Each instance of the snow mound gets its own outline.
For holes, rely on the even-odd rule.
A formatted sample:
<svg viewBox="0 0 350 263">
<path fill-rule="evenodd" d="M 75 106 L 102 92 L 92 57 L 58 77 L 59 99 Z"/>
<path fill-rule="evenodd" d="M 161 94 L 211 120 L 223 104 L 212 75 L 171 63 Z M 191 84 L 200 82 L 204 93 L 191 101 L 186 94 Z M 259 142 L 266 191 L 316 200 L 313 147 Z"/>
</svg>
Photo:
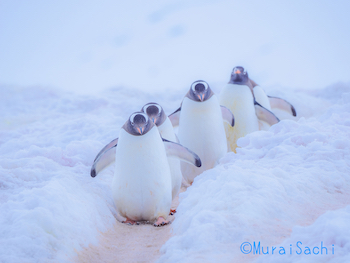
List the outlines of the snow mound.
<svg viewBox="0 0 350 263">
<path fill-rule="evenodd" d="M 281 257 L 284 262 L 299 262 L 328 262 L 332 263 L 345 262 L 350 262 L 350 231 L 348 226 L 350 223 L 350 205 L 345 208 L 334 211 L 329 211 L 319 217 L 312 225 L 304 227 L 300 226 L 294 227 L 291 236 L 282 243 L 276 245 L 278 251 L 281 247 L 286 248 L 286 255 L 284 256 L 275 253 L 275 256 L 263 256 L 256 261 L 260 263 L 265 262 L 281 262 Z"/>
</svg>

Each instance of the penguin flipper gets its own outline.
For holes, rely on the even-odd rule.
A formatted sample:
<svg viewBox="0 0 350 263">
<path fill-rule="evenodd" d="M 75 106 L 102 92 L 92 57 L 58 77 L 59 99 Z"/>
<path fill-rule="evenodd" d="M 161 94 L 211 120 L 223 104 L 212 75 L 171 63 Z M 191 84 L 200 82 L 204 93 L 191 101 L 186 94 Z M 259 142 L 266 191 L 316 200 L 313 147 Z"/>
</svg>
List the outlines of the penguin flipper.
<svg viewBox="0 0 350 263">
<path fill-rule="evenodd" d="M 164 145 L 166 150 L 167 156 L 174 156 L 179 158 L 184 161 L 194 165 L 197 167 L 201 167 L 201 160 L 198 155 L 193 152 L 180 144 L 173 142 L 167 140 L 163 138 Z"/>
<path fill-rule="evenodd" d="M 177 110 L 168 116 L 168 117 L 170 120 L 173 126 L 174 127 L 179 125 L 179 121 L 180 117 L 181 105 Z"/>
<path fill-rule="evenodd" d="M 254 103 L 256 115 L 257 116 L 259 120 L 267 122 L 270 126 L 271 125 L 278 123 L 280 120 L 275 115 L 275 114 L 270 111 L 262 106 L 257 102 L 255 101 Z"/>
<path fill-rule="evenodd" d="M 91 169 L 91 177 L 94 177 L 103 170 L 115 161 L 116 147 L 118 142 L 118 138 L 112 141 L 103 148 L 98 154 L 95 159 Z"/>
<path fill-rule="evenodd" d="M 222 116 L 224 121 L 228 122 L 231 126 L 232 127 L 233 127 L 235 122 L 234 117 L 234 116 L 231 111 L 232 110 L 230 110 L 226 107 L 221 105 L 220 107 L 221 107 Z"/>
<path fill-rule="evenodd" d="M 268 96 L 270 104 L 272 108 L 278 108 L 286 111 L 292 115 L 294 116 L 298 116 L 297 115 L 296 111 L 293 105 L 287 101 L 281 98 L 270 96 Z"/>
<path fill-rule="evenodd" d="M 118 138 L 117 138 L 113 140 L 104 147 L 97 155 L 94 160 L 94 162 L 97 160 L 99 156 L 109 149 L 116 146 L 118 142 Z"/>
</svg>

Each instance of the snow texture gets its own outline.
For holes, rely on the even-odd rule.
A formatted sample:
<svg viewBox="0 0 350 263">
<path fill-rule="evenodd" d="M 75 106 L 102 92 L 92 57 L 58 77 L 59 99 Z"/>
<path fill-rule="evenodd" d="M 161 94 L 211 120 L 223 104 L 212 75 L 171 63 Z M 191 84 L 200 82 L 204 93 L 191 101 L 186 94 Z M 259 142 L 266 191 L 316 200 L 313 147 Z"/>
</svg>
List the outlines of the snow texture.
<svg viewBox="0 0 350 263">
<path fill-rule="evenodd" d="M 181 201 L 173 225 L 174 236 L 162 247 L 159 262 L 213 262 L 219 260 L 223 262 L 240 261 L 277 262 L 282 258 L 288 262 L 327 262 L 331 257 L 332 263 L 349 261 L 350 234 L 348 228 L 350 217 L 349 200 L 350 94 L 350 85 L 338 84 L 319 91 L 300 91 L 289 89 L 269 89 L 268 94 L 288 99 L 296 108 L 299 115 L 295 119 L 282 112 L 275 112 L 282 118 L 288 118 L 266 131 L 259 131 L 240 139 L 237 154 L 228 153 L 215 168 L 207 171 L 196 178 L 192 186 L 180 196 Z M 148 94 L 126 88 L 110 89 L 97 96 L 82 96 L 40 87 L 18 88 L 2 86 L 0 100 L 0 233 L 0 262 L 69 262 L 76 252 L 91 243 L 96 245 L 99 234 L 110 229 L 115 222 L 116 212 L 110 188 L 114 169 L 109 168 L 94 179 L 89 174 L 93 160 L 100 149 L 117 136 L 120 128 L 132 112 L 140 110 L 143 105 L 152 101 L 158 102 L 168 114 L 178 107 L 186 90 L 153 94 Z M 330 248 L 334 243 L 335 255 L 245 255 L 240 250 L 241 242 L 261 242 L 262 247 L 283 246 L 287 247 L 299 241 L 308 246 L 320 246 L 321 241 Z M 213 87 L 218 91 L 221 87 Z"/>
<path fill-rule="evenodd" d="M 341 93 L 349 91 L 349 86 L 337 85 L 318 92 L 309 92 L 316 96 L 311 98 L 300 93 L 284 93 L 282 97 L 290 99 L 297 109 L 301 109 L 300 116 L 310 116 L 309 118 L 301 117 L 298 121 L 284 120 L 265 131 L 254 132 L 239 140 L 237 154 L 228 153 L 214 169 L 205 172 L 195 180 L 192 186 L 180 196 L 180 203 L 177 215 L 173 225 L 175 235 L 162 248 L 163 255 L 158 262 L 203 262 L 248 262 L 252 261 L 265 262 L 350 262 L 349 248 L 350 244 L 349 230 L 346 226 L 350 224 L 350 200 L 349 196 L 350 184 L 350 93 Z M 321 243 L 328 248 L 328 255 L 324 248 L 322 256 L 316 248 L 309 256 L 306 247 L 321 247 Z M 338 100 L 336 104 L 328 108 L 328 101 L 335 101 L 338 95 Z M 285 247 L 286 254 L 282 255 L 278 253 L 280 247 Z M 254 241 L 257 249 L 259 243 L 263 250 L 254 251 Z M 302 254 L 297 246 L 297 241 L 302 249 Z M 272 246 L 277 248 L 272 255 Z M 330 253 L 334 244 L 334 254 Z M 250 242 L 245 247 L 243 242 Z M 289 252 L 292 243 L 292 253 Z M 267 252 L 269 246 L 269 254 L 262 254 Z"/>
</svg>

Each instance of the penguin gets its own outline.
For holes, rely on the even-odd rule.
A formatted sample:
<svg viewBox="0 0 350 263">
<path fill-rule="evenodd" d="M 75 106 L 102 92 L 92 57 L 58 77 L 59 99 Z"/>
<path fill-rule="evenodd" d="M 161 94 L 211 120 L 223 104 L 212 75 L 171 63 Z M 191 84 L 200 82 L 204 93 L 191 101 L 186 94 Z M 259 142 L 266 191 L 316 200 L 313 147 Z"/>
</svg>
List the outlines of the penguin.
<svg viewBox="0 0 350 263">
<path fill-rule="evenodd" d="M 267 109 L 271 111 L 271 108 L 278 108 L 287 112 L 293 116 L 296 117 L 297 115 L 296 111 L 293 105 L 287 101 L 283 99 L 278 97 L 268 96 L 262 88 L 254 81 L 250 79 L 251 84 L 253 88 L 255 99 L 258 103 Z"/>
<path fill-rule="evenodd" d="M 178 137 L 181 144 L 197 153 L 203 162 L 200 168 L 196 167 L 192 167 L 185 162 L 181 162 L 181 169 L 184 179 L 191 185 L 195 177 L 204 171 L 212 168 L 217 164 L 218 160 L 224 156 L 227 152 L 227 143 L 223 124 L 223 120 L 228 122 L 230 127 L 234 125 L 234 117 L 230 110 L 225 107 L 221 107 L 217 97 L 206 82 L 202 80 L 193 82 L 188 92 L 184 98 L 179 109 L 178 109 L 168 117 L 174 126 L 178 126 Z"/>
<path fill-rule="evenodd" d="M 141 111 L 146 113 L 148 116 L 158 128 L 161 137 L 170 141 L 179 142 L 173 128 L 171 122 L 161 106 L 156 103 L 148 103 L 142 107 Z M 180 160 L 169 155 L 168 160 L 171 173 L 172 185 L 172 200 L 176 197 L 179 192 L 181 187 L 182 177 L 181 169 L 180 164 Z M 177 211 L 175 210 L 171 210 L 171 214 Z"/>
<path fill-rule="evenodd" d="M 169 165 L 166 157 L 173 155 L 200 168 L 201 160 L 196 154 L 177 143 L 162 139 L 156 126 L 144 112 L 134 112 L 121 128 L 118 139 L 114 140 L 103 148 L 105 152 L 100 152 L 96 158 L 91 169 L 91 176 L 94 177 L 103 169 L 110 160 L 114 151 L 115 165 L 115 169 L 112 184 L 112 191 L 113 197 L 118 213 L 127 219 L 123 223 L 134 224 L 139 221 L 154 221 L 154 226 L 161 226 L 169 223 L 166 219 L 169 213 L 172 199 L 171 178 Z"/>
<path fill-rule="evenodd" d="M 259 130 L 259 124 L 258 120 L 266 121 L 270 126 L 279 122 L 279 119 L 269 110 L 260 105 L 255 99 L 252 82 L 249 79 L 247 71 L 241 66 L 236 66 L 233 70 L 229 81 L 220 92 L 219 99 L 220 104 L 231 110 L 235 117 L 235 126 L 231 127 L 225 123 L 224 125 L 228 144 L 229 151 L 236 152 L 237 144 L 238 139 L 252 132 Z"/>
</svg>

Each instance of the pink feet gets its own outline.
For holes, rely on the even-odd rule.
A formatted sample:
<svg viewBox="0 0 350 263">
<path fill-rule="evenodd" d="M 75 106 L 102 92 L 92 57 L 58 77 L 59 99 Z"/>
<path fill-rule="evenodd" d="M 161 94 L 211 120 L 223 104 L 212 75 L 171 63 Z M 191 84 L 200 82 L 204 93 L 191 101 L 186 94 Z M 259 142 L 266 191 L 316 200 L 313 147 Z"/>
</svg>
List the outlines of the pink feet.
<svg viewBox="0 0 350 263">
<path fill-rule="evenodd" d="M 154 224 L 154 226 L 158 227 L 166 225 L 171 223 L 171 222 L 166 220 L 162 217 L 159 217 Z M 136 221 L 132 220 L 128 218 L 127 217 L 125 221 L 122 221 L 122 223 L 130 225 L 139 225 L 140 223 Z"/>
<path fill-rule="evenodd" d="M 137 224 L 138 226 L 139 223 L 128 218 L 127 217 L 125 221 L 122 221 L 122 223 L 129 224 L 129 225 L 133 225 Z"/>
<path fill-rule="evenodd" d="M 154 224 L 155 227 L 158 227 L 163 226 L 169 224 L 170 224 L 170 222 L 165 220 L 163 217 L 159 217 Z"/>
<path fill-rule="evenodd" d="M 170 211 L 169 215 L 174 215 L 172 214 L 176 213 L 176 209 L 170 209 Z"/>
</svg>

